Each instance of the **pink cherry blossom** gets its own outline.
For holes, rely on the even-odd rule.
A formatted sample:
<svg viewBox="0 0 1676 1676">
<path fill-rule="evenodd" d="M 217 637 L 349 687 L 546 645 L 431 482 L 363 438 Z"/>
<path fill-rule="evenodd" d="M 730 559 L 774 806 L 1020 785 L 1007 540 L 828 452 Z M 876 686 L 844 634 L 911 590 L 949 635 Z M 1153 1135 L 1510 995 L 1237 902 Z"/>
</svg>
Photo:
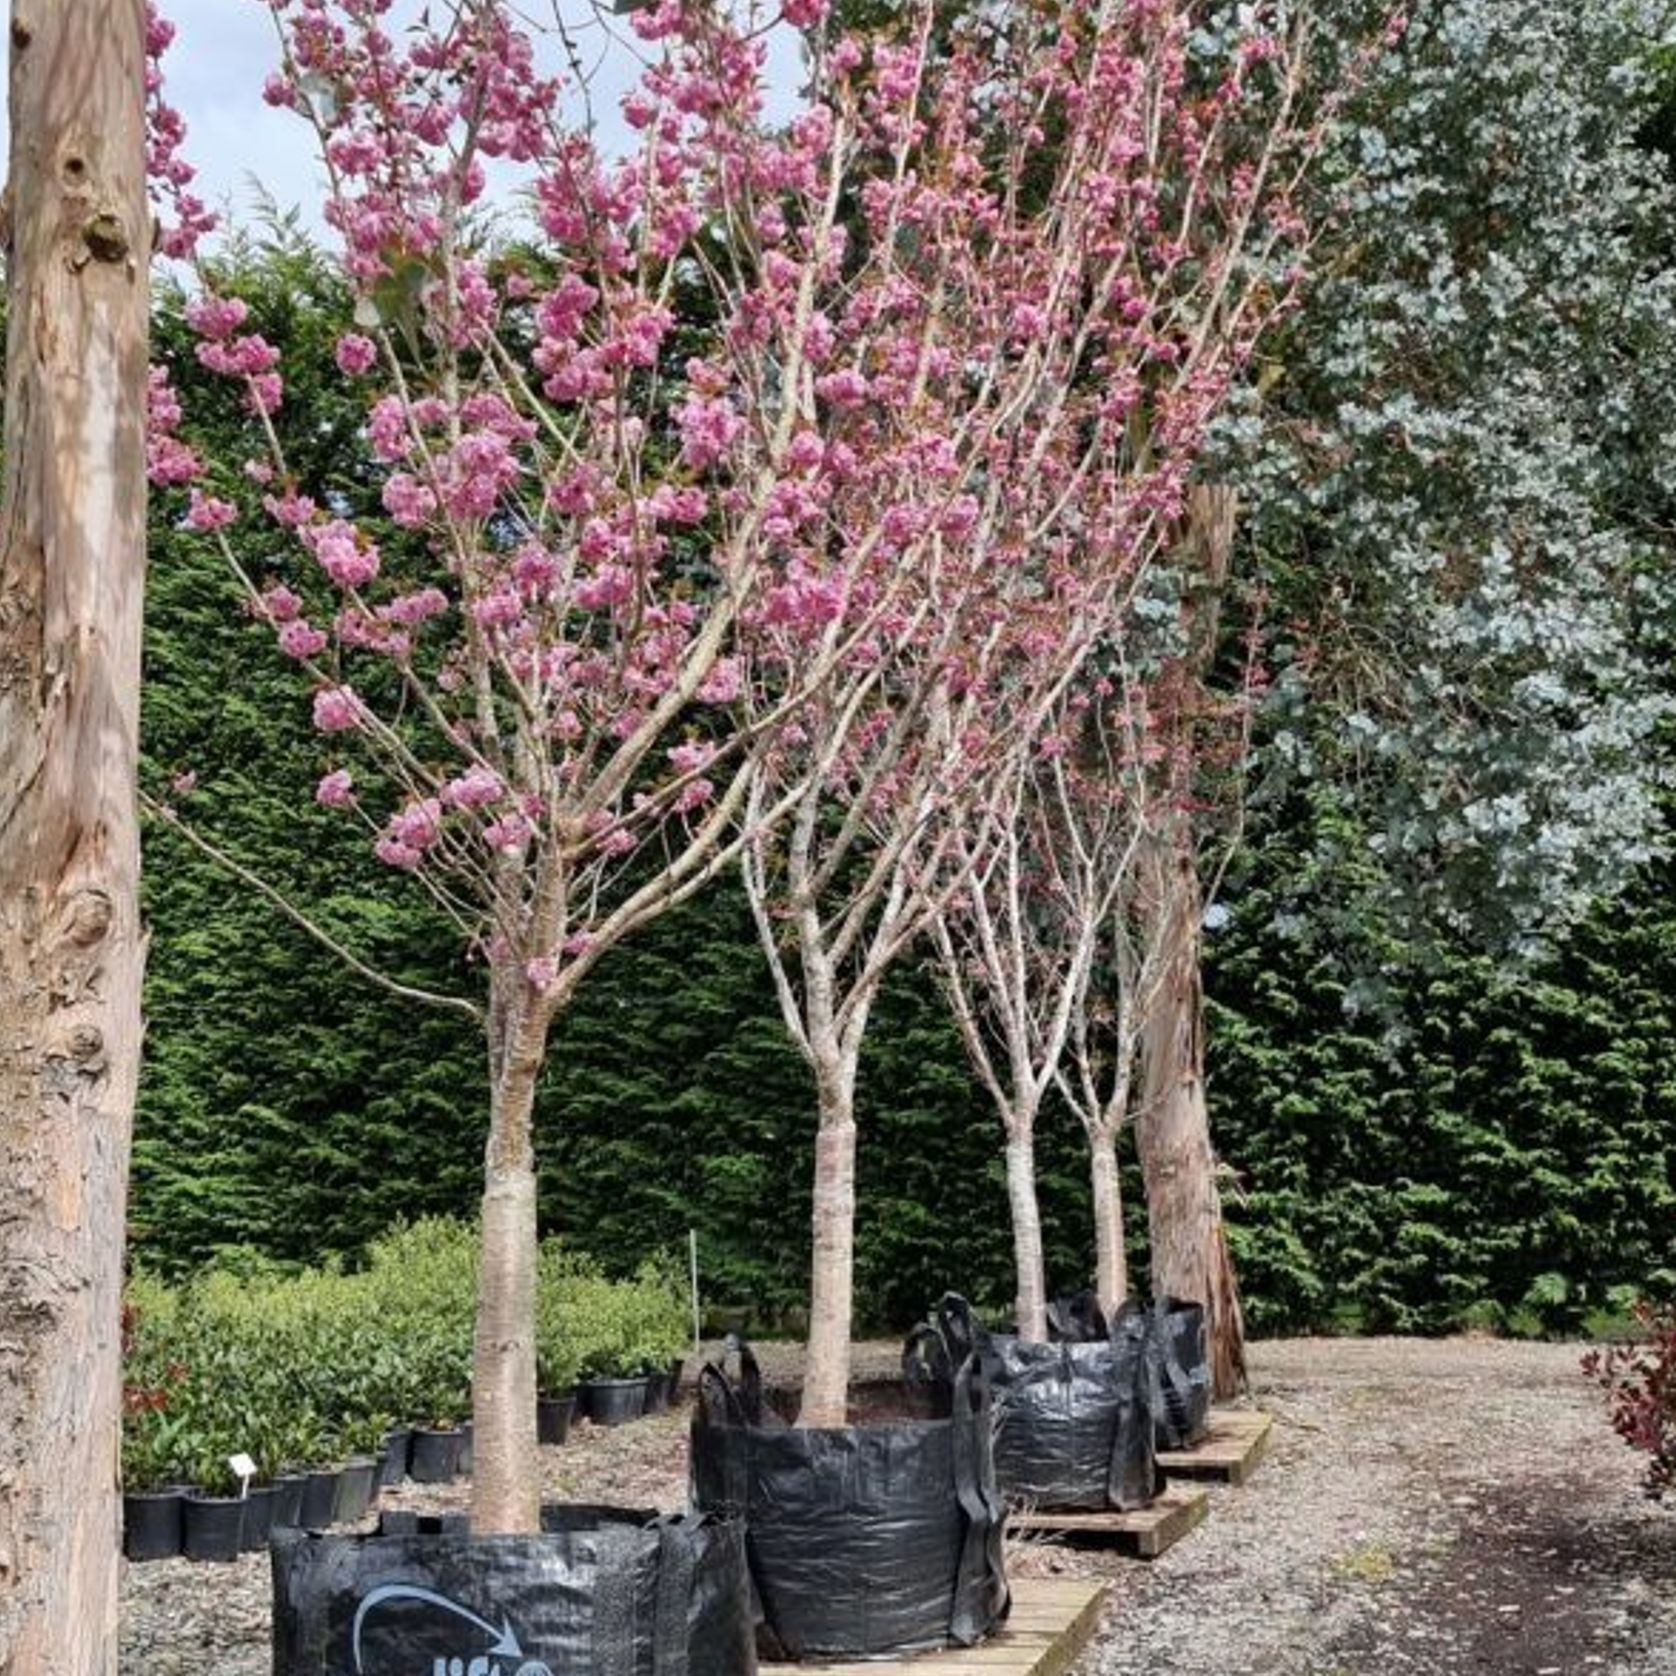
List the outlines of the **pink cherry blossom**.
<svg viewBox="0 0 1676 1676">
<path fill-rule="evenodd" d="M 311 533 L 311 541 L 320 566 L 337 586 L 346 590 L 364 587 L 378 575 L 380 566 L 379 550 L 375 544 L 361 536 L 354 527 L 342 520 L 335 520 Z"/>
<path fill-rule="evenodd" d="M 329 646 L 329 636 L 300 618 L 284 623 L 278 634 L 278 643 L 281 651 L 287 656 L 300 661 L 315 658 Z"/>
<path fill-rule="evenodd" d="M 335 358 L 338 368 L 347 376 L 356 377 L 365 375 L 376 365 L 378 357 L 377 345 L 370 339 L 360 334 L 351 333 L 341 337 L 336 345 Z"/>
<path fill-rule="evenodd" d="M 501 777 L 490 768 L 480 764 L 472 767 L 464 774 L 447 782 L 441 794 L 443 803 L 459 808 L 475 810 L 484 808 L 503 800 L 507 794 L 507 788 Z"/>
<path fill-rule="evenodd" d="M 315 693 L 313 701 L 313 723 L 319 731 L 329 733 L 355 730 L 363 725 L 364 707 L 352 688 L 346 685 L 320 689 Z"/>
<path fill-rule="evenodd" d="M 352 777 L 349 770 L 340 768 L 323 775 L 316 788 L 315 797 L 318 804 L 326 808 L 341 809 L 351 806 L 355 800 Z"/>
<path fill-rule="evenodd" d="M 202 494 L 195 489 L 191 494 L 186 520 L 188 527 L 200 533 L 213 533 L 229 527 L 238 518 L 238 508 L 230 502 Z"/>
</svg>

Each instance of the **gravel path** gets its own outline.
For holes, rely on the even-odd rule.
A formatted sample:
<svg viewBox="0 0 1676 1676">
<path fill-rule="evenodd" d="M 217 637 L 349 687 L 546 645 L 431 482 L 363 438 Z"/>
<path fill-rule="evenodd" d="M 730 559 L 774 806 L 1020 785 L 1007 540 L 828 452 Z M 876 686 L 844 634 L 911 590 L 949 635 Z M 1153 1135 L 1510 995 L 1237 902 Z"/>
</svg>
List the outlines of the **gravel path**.
<svg viewBox="0 0 1676 1676">
<path fill-rule="evenodd" d="M 1084 1676 L 1676 1676 L 1676 1509 L 1651 1506 L 1637 1493 L 1638 1460 L 1608 1431 L 1593 1392 L 1578 1376 L 1576 1347 L 1469 1340 L 1285 1340 L 1253 1347 L 1253 1399 L 1278 1417 L 1271 1455 L 1244 1489 L 1214 1489 L 1211 1519 L 1161 1560 L 1146 1564 L 1036 1541 L 1014 1545 L 1014 1571 L 1110 1575 L 1114 1586 L 1102 1634 L 1076 1671 Z M 269 1669 L 267 1561 L 255 1555 L 228 1567 L 169 1562 L 128 1568 L 121 1663 L 137 1676 L 265 1676 Z M 672 1507 L 684 1496 L 685 1418 L 671 1415 L 607 1433 L 581 1426 L 563 1449 L 543 1451 L 544 1488 L 550 1497 Z M 463 1503 L 463 1490 L 406 1490 L 393 1504 L 432 1508 Z M 894 1368 L 894 1346 L 865 1346 L 857 1375 L 878 1376 Z M 763 1359 L 772 1381 L 795 1376 L 795 1350 L 768 1346 Z"/>
<path fill-rule="evenodd" d="M 1058 1554 L 1046 1563 L 1111 1572 L 1116 1580 L 1102 1635 L 1077 1676 L 1517 1676 L 1676 1676 L 1676 1508 L 1655 1508 L 1638 1493 L 1638 1461 L 1607 1429 L 1593 1392 L 1578 1376 L 1576 1347 L 1469 1340 L 1295 1340 L 1256 1345 L 1252 1358 L 1253 1398 L 1278 1417 L 1273 1451 L 1246 1488 L 1213 1490 L 1212 1516 L 1200 1530 L 1150 1567 Z"/>
</svg>

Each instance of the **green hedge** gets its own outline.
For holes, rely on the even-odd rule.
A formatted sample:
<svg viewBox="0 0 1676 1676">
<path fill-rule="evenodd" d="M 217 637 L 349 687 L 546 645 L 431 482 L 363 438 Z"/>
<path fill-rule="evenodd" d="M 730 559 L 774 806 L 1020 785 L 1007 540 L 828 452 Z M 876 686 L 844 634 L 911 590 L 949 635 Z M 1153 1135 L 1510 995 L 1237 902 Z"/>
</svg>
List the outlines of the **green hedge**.
<svg viewBox="0 0 1676 1676">
<path fill-rule="evenodd" d="M 1211 943 L 1210 1090 L 1217 1138 L 1233 1174 L 1230 1212 L 1253 1322 L 1261 1329 L 1344 1327 L 1574 1329 L 1675 1268 L 1676 1184 L 1676 869 L 1660 864 L 1544 967 L 1499 990 L 1482 964 L 1460 954 L 1406 967 L 1369 927 L 1335 927 L 1326 951 L 1275 934 L 1278 890 L 1311 848 L 1308 812 L 1286 809 L 1254 826 L 1246 876 L 1229 894 L 1234 924 Z M 237 1245 L 295 1264 L 354 1256 L 400 1215 L 475 1214 L 487 1105 L 482 1042 L 466 1024 L 398 1002 L 363 983 L 157 826 L 147 834 L 148 1036 L 136 1131 L 132 1242 L 149 1267 L 176 1276 Z M 543 1223 L 618 1276 L 697 1231 L 707 1299 L 793 1326 L 806 1294 L 814 1093 L 786 1039 L 737 888 L 728 880 L 604 961 L 556 1037 L 538 1108 Z M 311 801 L 321 759 L 302 683 L 243 614 L 215 556 L 158 503 L 148 590 L 144 746 L 153 785 L 190 766 L 200 779 L 187 811 L 392 974 L 438 988 L 474 982 L 452 929 Z M 929 980 L 904 969 L 881 1000 L 862 1069 L 857 1281 L 864 1326 L 903 1327 L 951 1285 L 994 1309 L 1011 1296 L 1010 1254 L 997 1128 Z M 294 252 L 249 263 L 238 287 L 267 335 L 299 347 L 281 420 L 302 491 L 352 504 L 367 488 L 339 475 L 355 395 L 330 362 L 345 303 L 317 264 Z M 1039 1143 L 1050 1277 L 1059 1288 L 1086 1283 L 1091 1239 L 1080 1137 L 1062 1113 L 1051 1113 Z M 194 402 L 237 402 L 197 368 L 187 337 L 165 309 L 156 342 Z M 1354 1008 L 1356 970 L 1382 974 L 1376 1009 Z"/>
</svg>

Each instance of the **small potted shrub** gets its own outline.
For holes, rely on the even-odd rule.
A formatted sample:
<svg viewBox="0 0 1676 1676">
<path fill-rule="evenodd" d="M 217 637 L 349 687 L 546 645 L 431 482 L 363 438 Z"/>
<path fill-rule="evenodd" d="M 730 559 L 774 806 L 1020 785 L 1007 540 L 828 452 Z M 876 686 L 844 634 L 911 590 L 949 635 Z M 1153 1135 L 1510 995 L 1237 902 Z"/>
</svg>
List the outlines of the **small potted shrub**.
<svg viewBox="0 0 1676 1676">
<path fill-rule="evenodd" d="M 176 1480 L 174 1461 L 178 1443 L 178 1426 L 163 1408 L 135 1408 L 126 1391 L 122 1441 L 123 1507 L 123 1540 L 125 1557 L 136 1562 L 176 1557 L 182 1547 L 182 1509 L 185 1487 Z"/>
<path fill-rule="evenodd" d="M 572 1276 L 582 1272 L 583 1264 L 566 1252 L 556 1238 L 543 1242 L 538 1275 L 536 1338 L 538 1390 L 537 1413 L 538 1437 L 541 1444 L 553 1445 L 565 1443 L 576 1406 L 576 1387 L 580 1358 L 580 1341 L 570 1312 Z"/>
<path fill-rule="evenodd" d="M 678 1379 L 679 1359 L 687 1344 L 688 1322 L 679 1275 L 671 1265 L 654 1260 L 644 1264 L 634 1280 L 625 1286 L 622 1303 L 625 1315 L 625 1363 L 648 1379 L 646 1413 L 655 1414 L 666 1411 Z M 670 1378 L 671 1363 L 678 1370 L 676 1379 Z"/>
<path fill-rule="evenodd" d="M 358 1522 L 366 1516 L 375 1498 L 379 1469 L 376 1452 L 379 1440 L 387 1428 L 387 1418 L 378 1414 L 345 1423 L 339 1433 L 340 1452 L 343 1456 L 332 1521 L 337 1524 Z"/>
<path fill-rule="evenodd" d="M 596 1425 L 615 1426 L 641 1417 L 645 1411 L 649 1381 L 640 1367 L 635 1353 L 633 1311 L 628 1288 L 596 1276 L 589 1278 L 571 1289 L 570 1298 L 580 1340 L 578 1393 L 582 1412 Z"/>
<path fill-rule="evenodd" d="M 408 1474 L 418 1483 L 446 1482 L 457 1474 L 464 1441 L 460 1425 L 470 1411 L 477 1249 L 474 1231 L 466 1224 L 433 1218 L 399 1226 L 370 1247 L 365 1293 L 383 1344 L 378 1406 L 414 1422 L 408 1446 Z"/>
<path fill-rule="evenodd" d="M 121 1457 L 123 1485 L 123 1540 L 125 1557 L 135 1562 L 174 1557 L 181 1552 L 183 1485 L 172 1482 L 183 1423 L 178 1412 L 171 1412 L 171 1397 L 188 1376 L 185 1364 L 175 1359 L 172 1327 L 173 1301 L 163 1289 L 155 1288 L 142 1304 L 131 1295 L 124 1305 L 122 1321 L 124 1376 Z"/>
<path fill-rule="evenodd" d="M 221 1439 L 206 1439 L 184 1455 L 187 1473 L 196 1487 L 184 1499 L 182 1513 L 182 1551 L 189 1560 L 222 1562 L 236 1560 L 242 1551 L 245 1504 L 240 1483 L 233 1477 Z"/>
</svg>

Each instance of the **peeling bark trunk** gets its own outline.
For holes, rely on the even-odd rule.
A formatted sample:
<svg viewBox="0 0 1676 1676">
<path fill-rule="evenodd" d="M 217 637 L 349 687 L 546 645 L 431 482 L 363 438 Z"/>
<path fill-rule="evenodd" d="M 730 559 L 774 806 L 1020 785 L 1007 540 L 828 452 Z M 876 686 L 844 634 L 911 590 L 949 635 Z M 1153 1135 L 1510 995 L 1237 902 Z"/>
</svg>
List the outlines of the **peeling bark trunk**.
<svg viewBox="0 0 1676 1676">
<path fill-rule="evenodd" d="M 1237 1286 L 1226 1242 L 1203 1082 L 1203 1008 L 1200 955 L 1201 900 L 1194 852 L 1184 843 L 1158 861 L 1154 881 L 1154 930 L 1162 962 L 1160 983 L 1142 1034 L 1143 1104 L 1135 1120 L 1136 1144 L 1147 1192 L 1153 1296 L 1173 1296 L 1205 1305 L 1215 1394 L 1224 1398 L 1236 1394 L 1245 1380 L 1243 1324 Z"/>
<path fill-rule="evenodd" d="M 144 447 L 150 217 L 144 190 L 143 0 L 15 0 L 11 10 L 9 307 L 3 547 L 0 551 L 0 1411 L 0 1671 L 81 1676 L 116 1671 L 119 1556 L 120 1301 L 131 1119 L 139 1066 L 144 942 L 138 907 L 137 742 L 146 498 Z"/>
<path fill-rule="evenodd" d="M 533 1141 L 533 1105 L 546 1045 L 548 1019 L 521 994 L 508 1001 L 491 1001 L 490 1044 L 502 1038 L 500 1014 L 511 1013 L 505 1050 L 492 1053 L 491 1113 L 481 1214 L 481 1253 L 474 1341 L 472 1524 L 474 1534 L 536 1534 L 540 1529 L 535 1335 L 538 1254 L 537 1187 Z"/>
<path fill-rule="evenodd" d="M 1047 1309 L 1045 1263 L 1035 1169 L 1033 1122 L 1019 1120 L 1009 1129 L 1006 1147 L 1006 1177 L 1013 1232 L 1016 1280 L 1015 1319 L 1018 1337 L 1030 1342 L 1047 1342 Z"/>
<path fill-rule="evenodd" d="M 1103 1129 L 1089 1135 L 1091 1184 L 1096 1250 L 1096 1290 L 1102 1310 L 1109 1318 L 1128 1297 L 1128 1286 L 1123 1207 L 1115 1130 Z"/>
<path fill-rule="evenodd" d="M 813 1190 L 810 1323 L 798 1424 L 810 1427 L 836 1427 L 846 1424 L 853 1306 L 856 1137 L 854 1099 L 859 1053 L 819 1052 L 814 1065 L 819 1115 Z"/>
<path fill-rule="evenodd" d="M 1208 680 L 1215 664 L 1221 615 L 1237 526 L 1238 496 L 1225 486 L 1203 485 L 1193 490 L 1180 554 L 1184 589 L 1180 628 L 1187 651 L 1167 671 L 1160 687 L 1160 710 L 1170 730 L 1169 773 L 1158 824 L 1148 835 L 1147 936 L 1159 979 L 1142 1031 L 1143 1103 L 1136 1119 L 1136 1144 L 1147 1194 L 1154 1296 L 1173 1295 L 1205 1305 L 1215 1392 L 1223 1398 L 1237 1393 L 1245 1378 L 1243 1323 L 1235 1278 L 1225 1237 L 1205 1095 L 1201 945 L 1203 897 L 1194 810 L 1203 794 L 1195 744 Z"/>
</svg>

